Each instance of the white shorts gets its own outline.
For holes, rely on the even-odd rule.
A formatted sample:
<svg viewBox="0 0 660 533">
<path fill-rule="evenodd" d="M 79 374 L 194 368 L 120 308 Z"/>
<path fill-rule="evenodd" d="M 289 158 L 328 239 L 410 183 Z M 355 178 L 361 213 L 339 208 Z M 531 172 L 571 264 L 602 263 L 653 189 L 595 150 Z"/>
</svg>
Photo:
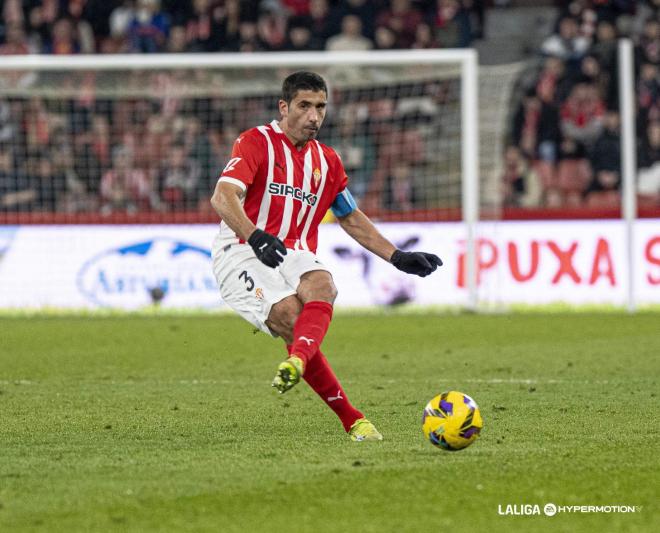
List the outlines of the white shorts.
<svg viewBox="0 0 660 533">
<path fill-rule="evenodd" d="M 264 332 L 275 337 L 266 324 L 272 306 L 287 297 L 296 294 L 301 276 L 308 272 L 318 270 L 329 271 L 312 252 L 304 250 L 294 250 L 288 249 L 283 261 L 278 268 L 271 268 L 260 262 L 249 244 L 233 244 L 228 247 L 213 250 L 213 270 L 224 302 L 245 319 Z"/>
</svg>

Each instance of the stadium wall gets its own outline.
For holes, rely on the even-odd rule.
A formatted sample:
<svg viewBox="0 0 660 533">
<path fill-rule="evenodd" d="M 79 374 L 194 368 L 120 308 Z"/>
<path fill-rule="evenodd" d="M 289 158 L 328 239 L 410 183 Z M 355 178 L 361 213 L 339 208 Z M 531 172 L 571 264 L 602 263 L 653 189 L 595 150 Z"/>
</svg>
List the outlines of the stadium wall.
<svg viewBox="0 0 660 533">
<path fill-rule="evenodd" d="M 211 268 L 210 244 L 218 227 L 214 224 L 154 225 L 0 226 L 0 309 L 40 309 L 44 308 L 89 309 L 112 308 L 132 310 L 149 306 L 162 295 L 161 307 L 176 309 L 218 309 L 223 307 Z M 525 221 L 483 222 L 478 225 L 479 302 L 488 305 L 530 304 L 542 305 L 555 303 L 625 305 L 627 292 L 627 270 L 624 223 L 617 220 Z M 404 275 L 360 248 L 335 224 L 321 225 L 319 257 L 332 271 L 339 290 L 337 307 L 367 307 L 409 302 L 421 305 L 463 306 L 469 303 L 465 280 L 465 227 L 462 223 L 379 223 L 384 234 L 403 249 L 422 249 L 438 253 L 446 263 L 437 274 L 423 279 Z M 660 219 L 645 219 L 636 221 L 634 255 L 636 301 L 641 304 L 660 304 Z"/>
</svg>

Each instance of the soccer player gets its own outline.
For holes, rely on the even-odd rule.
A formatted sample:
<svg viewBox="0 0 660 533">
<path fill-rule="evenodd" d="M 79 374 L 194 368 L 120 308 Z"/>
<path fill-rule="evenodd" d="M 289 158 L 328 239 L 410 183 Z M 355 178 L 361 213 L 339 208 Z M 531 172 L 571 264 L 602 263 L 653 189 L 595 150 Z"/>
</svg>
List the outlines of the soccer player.
<svg viewBox="0 0 660 533">
<path fill-rule="evenodd" d="M 250 323 L 273 337 L 280 336 L 287 344 L 288 358 L 280 364 L 272 384 L 281 394 L 288 391 L 303 378 L 338 416 L 345 430 L 354 441 L 382 440 L 382 435 L 351 403 L 320 348 L 332 318 L 334 301 L 338 293 L 331 274 L 316 256 L 318 226 L 328 209 L 332 210 L 342 228 L 362 246 L 404 272 L 424 277 L 432 273 L 442 262 L 436 255 L 422 252 L 402 252 L 386 239 L 357 207 L 347 187 L 348 180 L 339 156 L 333 149 L 315 140 L 326 114 L 328 91 L 324 79 L 314 72 L 301 71 L 290 75 L 284 80 L 279 104 L 280 120 L 245 131 L 235 141 L 231 157 L 218 180 L 211 202 L 221 219 L 220 230 L 213 243 L 213 269 L 224 301 Z"/>
</svg>

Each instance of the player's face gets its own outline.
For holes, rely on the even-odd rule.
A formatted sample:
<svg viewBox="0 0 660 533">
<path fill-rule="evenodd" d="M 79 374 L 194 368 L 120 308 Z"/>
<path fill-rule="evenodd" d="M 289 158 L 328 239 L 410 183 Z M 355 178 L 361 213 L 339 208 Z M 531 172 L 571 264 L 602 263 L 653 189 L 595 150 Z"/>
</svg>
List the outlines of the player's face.
<svg viewBox="0 0 660 533">
<path fill-rule="evenodd" d="M 306 142 L 316 137 L 326 114 L 327 104 L 327 94 L 323 91 L 319 91 L 303 90 L 298 92 L 289 104 L 282 100 L 279 103 L 279 108 L 282 115 L 282 120 L 281 125 L 284 132 L 294 144 L 299 147 L 304 146 Z"/>
</svg>

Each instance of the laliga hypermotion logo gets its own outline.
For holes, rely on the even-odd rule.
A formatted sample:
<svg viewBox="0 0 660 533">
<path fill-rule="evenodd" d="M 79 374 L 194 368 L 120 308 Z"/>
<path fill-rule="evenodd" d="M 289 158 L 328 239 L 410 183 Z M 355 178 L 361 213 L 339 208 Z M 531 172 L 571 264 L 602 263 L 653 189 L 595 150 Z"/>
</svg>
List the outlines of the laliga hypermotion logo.
<svg viewBox="0 0 660 533">
<path fill-rule="evenodd" d="M 107 307 L 136 308 L 155 302 L 154 294 L 158 294 L 164 306 L 173 307 L 208 307 L 217 306 L 219 300 L 216 282 L 212 274 L 210 251 L 198 246 L 167 237 L 158 237 L 148 240 L 104 251 L 88 260 L 82 267 L 77 276 L 77 287 L 87 300 L 98 306 Z"/>
</svg>

